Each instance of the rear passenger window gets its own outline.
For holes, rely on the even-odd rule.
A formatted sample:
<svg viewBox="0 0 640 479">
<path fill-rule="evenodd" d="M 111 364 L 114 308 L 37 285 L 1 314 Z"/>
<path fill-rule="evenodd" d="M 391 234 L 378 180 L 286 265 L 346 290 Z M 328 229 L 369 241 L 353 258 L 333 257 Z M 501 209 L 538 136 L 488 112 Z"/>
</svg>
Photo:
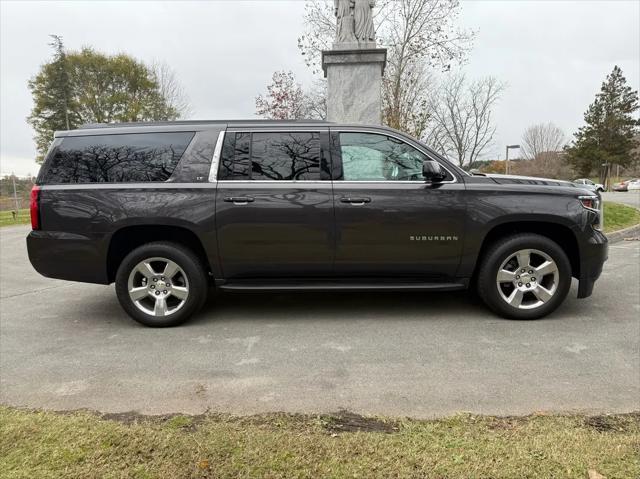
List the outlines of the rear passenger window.
<svg viewBox="0 0 640 479">
<path fill-rule="evenodd" d="M 168 180 L 195 134 L 194 132 L 179 132 L 177 133 L 155 133 L 123 134 L 65 137 L 57 148 L 53 151 L 44 174 L 43 184 L 84 183 L 162 182 Z"/>
<path fill-rule="evenodd" d="M 320 162 L 321 150 L 319 132 L 307 132 L 269 133 L 230 133 L 225 136 L 220 168 L 220 180 L 320 180 Z"/>
</svg>

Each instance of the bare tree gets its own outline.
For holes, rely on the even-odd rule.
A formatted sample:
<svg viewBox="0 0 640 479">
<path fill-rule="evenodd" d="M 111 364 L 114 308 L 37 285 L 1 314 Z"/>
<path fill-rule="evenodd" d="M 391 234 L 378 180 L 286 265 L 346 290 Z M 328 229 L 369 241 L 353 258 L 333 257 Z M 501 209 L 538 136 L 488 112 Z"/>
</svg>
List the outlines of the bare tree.
<svg viewBox="0 0 640 479">
<path fill-rule="evenodd" d="M 464 74 L 452 74 L 447 76 L 432 98 L 432 105 L 431 109 L 433 113 L 428 140 L 439 152 L 456 162 L 461 166 L 475 162 L 492 143 L 496 128 L 493 122 L 493 109 L 504 89 L 504 85 L 491 76 L 475 81 L 469 82 Z"/>
<path fill-rule="evenodd" d="M 179 118 L 184 118 L 192 115 L 192 109 L 188 98 L 182 86 L 178 80 L 176 75 L 169 65 L 163 62 L 153 62 L 150 67 L 153 77 L 158 85 L 160 93 L 166 100 L 168 106 L 178 112 Z"/>
<path fill-rule="evenodd" d="M 273 73 L 272 81 L 267 87 L 266 95 L 259 94 L 256 98 L 256 115 L 269 119 L 326 119 L 327 111 L 327 86 L 324 80 L 316 80 L 310 90 L 305 91 L 291 71 L 277 71 Z"/>
<path fill-rule="evenodd" d="M 456 28 L 455 24 L 460 8 L 459 0 L 382 0 L 377 2 L 374 17 L 378 42 L 388 49 L 388 62 L 383 83 L 383 121 L 389 126 L 420 136 L 428 119 L 426 108 L 431 80 L 427 67 L 449 70 L 451 64 L 461 62 L 470 48 L 475 33 Z M 307 63 L 315 73 L 320 73 L 320 51 L 331 47 L 335 34 L 335 18 L 333 12 L 333 0 L 311 1 L 306 2 L 304 19 L 306 31 L 298 40 L 298 45 Z"/>
<path fill-rule="evenodd" d="M 554 153 L 562 151 L 567 138 L 564 132 L 554 124 L 549 122 L 545 124 L 543 123 L 530 126 L 525 131 L 522 138 L 522 150 L 526 159 L 534 160 L 543 154 Z"/>
<path fill-rule="evenodd" d="M 280 71 L 276 71 L 273 75 L 271 84 L 267 85 L 267 91 L 266 95 L 259 94 L 256 98 L 256 115 L 270 119 L 302 119 L 306 117 L 307 103 L 301 84 L 297 82 L 293 72 Z"/>
<path fill-rule="evenodd" d="M 327 82 L 323 79 L 316 79 L 309 90 L 305 91 L 306 111 L 307 118 L 312 119 L 325 120 L 327 117 Z"/>
</svg>

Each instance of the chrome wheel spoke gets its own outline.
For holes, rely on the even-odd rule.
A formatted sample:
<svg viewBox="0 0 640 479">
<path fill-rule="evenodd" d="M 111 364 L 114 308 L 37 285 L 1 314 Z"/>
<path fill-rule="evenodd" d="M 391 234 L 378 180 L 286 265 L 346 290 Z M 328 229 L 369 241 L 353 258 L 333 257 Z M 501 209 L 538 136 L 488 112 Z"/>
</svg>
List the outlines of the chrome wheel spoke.
<svg viewBox="0 0 640 479">
<path fill-rule="evenodd" d="M 167 303 L 165 297 L 161 296 L 160 296 L 156 298 L 153 312 L 155 316 L 159 316 L 161 317 L 166 315 L 167 313 Z"/>
<path fill-rule="evenodd" d="M 507 302 L 512 306 L 518 308 L 521 306 L 524 295 L 522 291 L 518 289 L 514 289 L 510 296 L 507 298 Z"/>
<path fill-rule="evenodd" d="M 129 290 L 129 294 L 132 300 L 134 301 L 138 301 L 148 296 L 149 295 L 149 291 L 147 287 L 145 286 L 141 286 L 143 287 L 135 287 Z"/>
<path fill-rule="evenodd" d="M 516 254 L 519 267 L 522 268 L 528 268 L 530 265 L 530 252 L 526 250 L 521 250 L 523 251 L 520 251 Z"/>
<path fill-rule="evenodd" d="M 505 283 L 514 282 L 516 274 L 513 272 L 504 269 L 500 269 L 497 276 L 497 281 L 500 283 Z"/>
<path fill-rule="evenodd" d="M 536 273 L 540 279 L 549 274 L 557 273 L 558 269 L 556 265 L 553 261 L 545 261 L 543 264 L 535 268 Z"/>
<path fill-rule="evenodd" d="M 553 293 L 542 286 L 538 285 L 532 292 L 536 297 L 537 298 L 544 303 L 548 302 L 552 297 Z"/>
<path fill-rule="evenodd" d="M 172 261 L 167 261 L 163 274 L 165 278 L 169 279 L 173 278 L 180 269 L 178 265 L 174 262 Z"/>
<path fill-rule="evenodd" d="M 171 290 L 171 295 L 177 298 L 185 301 L 188 295 L 188 288 L 184 287 L 181 287 L 173 286 Z"/>
<path fill-rule="evenodd" d="M 149 261 L 145 261 L 140 263 L 139 263 L 136 268 L 136 272 L 137 271 L 148 279 L 149 279 L 156 275 L 156 274 L 151 265 Z"/>
</svg>

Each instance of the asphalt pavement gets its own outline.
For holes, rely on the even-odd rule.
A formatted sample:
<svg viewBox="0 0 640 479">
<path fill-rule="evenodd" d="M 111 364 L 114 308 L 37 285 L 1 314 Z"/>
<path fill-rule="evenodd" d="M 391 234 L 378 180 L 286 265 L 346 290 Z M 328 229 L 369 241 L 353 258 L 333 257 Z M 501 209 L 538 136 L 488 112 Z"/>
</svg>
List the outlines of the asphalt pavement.
<svg viewBox="0 0 640 479">
<path fill-rule="evenodd" d="M 605 201 L 609 201 L 616 202 L 633 206 L 640 209 L 640 190 L 636 190 L 628 192 L 606 192 L 602 193 L 602 196 Z"/>
<path fill-rule="evenodd" d="M 118 305 L 113 287 L 48 280 L 38 275 L 28 263 L 25 244 L 26 226 L 0 229 L 0 403 L 57 410 L 86 408 L 107 412 L 136 411 L 153 414 L 174 412 L 197 413 L 207 411 L 243 414 L 277 411 L 316 413 L 347 409 L 358 413 L 426 417 L 446 415 L 462 411 L 506 415 L 546 411 L 625 412 L 640 410 L 640 241 L 622 242 L 611 246 L 610 259 L 591 299 L 577 300 L 575 283 L 568 300 L 553 316 L 543 320 L 522 322 L 499 319 L 464 293 L 356 294 L 217 294 L 191 323 L 172 329 L 147 329 L 130 320 Z"/>
</svg>

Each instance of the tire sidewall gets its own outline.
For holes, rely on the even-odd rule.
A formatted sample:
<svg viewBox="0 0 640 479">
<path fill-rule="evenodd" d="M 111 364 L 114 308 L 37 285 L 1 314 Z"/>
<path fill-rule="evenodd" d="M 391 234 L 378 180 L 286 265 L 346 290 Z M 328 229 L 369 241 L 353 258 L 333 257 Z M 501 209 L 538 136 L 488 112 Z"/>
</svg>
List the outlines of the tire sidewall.
<svg viewBox="0 0 640 479">
<path fill-rule="evenodd" d="M 532 234 L 528 235 L 521 235 L 510 238 L 497 245 L 488 254 L 483 263 L 482 271 L 479 277 L 479 293 L 487 305 L 494 311 L 504 317 L 523 320 L 538 319 L 549 314 L 559 307 L 566 297 L 571 286 L 572 275 L 571 266 L 566 254 L 558 244 L 548 238 L 537 235 Z M 559 281 L 556 292 L 546 304 L 532 310 L 514 308 L 505 302 L 501 296 L 496 283 L 497 273 L 502 264 L 509 256 L 522 249 L 534 249 L 545 253 L 551 257 L 558 267 L 559 275 Z"/>
<path fill-rule="evenodd" d="M 117 271 L 115 285 L 117 297 L 124 310 L 136 321 L 146 326 L 157 327 L 168 327 L 182 324 L 200 309 L 206 299 L 206 276 L 196 257 L 188 250 L 178 245 L 167 243 L 151 243 L 137 248 L 127 255 L 120 265 Z M 160 257 L 168 259 L 178 264 L 187 277 L 189 284 L 189 294 L 185 303 L 180 310 L 168 316 L 158 318 L 147 314 L 137 308 L 129 296 L 128 289 L 129 276 L 133 268 L 147 258 Z"/>
</svg>

